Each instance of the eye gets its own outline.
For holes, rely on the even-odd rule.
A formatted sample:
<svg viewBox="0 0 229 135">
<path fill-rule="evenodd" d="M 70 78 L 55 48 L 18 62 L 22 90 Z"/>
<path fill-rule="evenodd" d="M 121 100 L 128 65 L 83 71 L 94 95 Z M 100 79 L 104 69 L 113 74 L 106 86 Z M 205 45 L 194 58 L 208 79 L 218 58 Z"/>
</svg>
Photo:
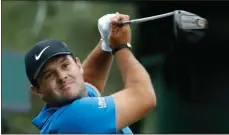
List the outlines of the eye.
<svg viewBox="0 0 229 135">
<path fill-rule="evenodd" d="M 52 75 L 53 74 L 49 73 L 44 76 L 45 79 L 49 79 Z"/>
<path fill-rule="evenodd" d="M 66 69 L 70 66 L 68 65 L 70 64 L 66 63 L 61 66 L 65 69 Z"/>
</svg>

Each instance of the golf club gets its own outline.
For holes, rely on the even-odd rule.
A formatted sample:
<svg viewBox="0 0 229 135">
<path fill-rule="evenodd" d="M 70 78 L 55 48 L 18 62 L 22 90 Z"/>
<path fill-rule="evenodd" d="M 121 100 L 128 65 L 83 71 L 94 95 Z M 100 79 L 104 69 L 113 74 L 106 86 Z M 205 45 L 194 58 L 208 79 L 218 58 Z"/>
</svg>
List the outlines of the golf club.
<svg viewBox="0 0 229 135">
<path fill-rule="evenodd" d="M 130 24 L 140 23 L 154 20 L 171 16 L 173 16 L 174 29 L 174 33 L 176 40 L 183 41 L 191 42 L 193 43 L 198 41 L 202 39 L 204 36 L 208 27 L 208 23 L 207 20 L 197 15 L 186 11 L 180 10 L 175 10 L 175 11 L 163 14 L 153 16 L 144 18 L 130 20 L 128 21 L 121 21 L 117 24 L 119 25 Z"/>
<path fill-rule="evenodd" d="M 202 39 L 205 35 L 208 28 L 208 24 L 207 20 L 195 14 L 185 11 L 180 10 L 176 10 L 175 12 L 174 10 L 174 14 L 173 21 L 174 29 L 173 29 L 176 40 L 179 41 L 189 43 L 196 43 Z"/>
<path fill-rule="evenodd" d="M 144 22 L 158 19 L 166 17 L 171 16 L 175 13 L 174 12 L 170 12 L 168 13 L 162 14 L 149 17 L 139 19 L 135 19 L 127 21 L 123 21 L 119 22 L 120 25 L 127 24 L 140 23 Z"/>
</svg>

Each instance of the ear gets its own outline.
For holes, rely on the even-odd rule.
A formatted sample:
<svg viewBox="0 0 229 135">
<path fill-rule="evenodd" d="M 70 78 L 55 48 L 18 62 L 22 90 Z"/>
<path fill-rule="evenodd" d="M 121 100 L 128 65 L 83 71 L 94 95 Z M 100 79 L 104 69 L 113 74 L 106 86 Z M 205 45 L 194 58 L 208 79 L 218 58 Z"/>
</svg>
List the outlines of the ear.
<svg viewBox="0 0 229 135">
<path fill-rule="evenodd" d="M 75 59 L 76 63 L 79 67 L 82 74 L 83 74 L 84 71 L 83 70 L 82 64 L 79 58 L 77 56 Z"/>
<path fill-rule="evenodd" d="M 32 85 L 30 85 L 30 87 L 33 93 L 40 97 L 41 99 L 43 96 L 39 88 Z"/>
</svg>

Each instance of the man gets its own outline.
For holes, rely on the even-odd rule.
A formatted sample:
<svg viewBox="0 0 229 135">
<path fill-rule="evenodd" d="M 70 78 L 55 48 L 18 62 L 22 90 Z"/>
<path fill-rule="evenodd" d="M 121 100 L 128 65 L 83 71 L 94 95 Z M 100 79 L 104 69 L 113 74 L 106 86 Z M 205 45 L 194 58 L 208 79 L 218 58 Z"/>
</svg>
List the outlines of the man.
<svg viewBox="0 0 229 135">
<path fill-rule="evenodd" d="M 132 133 L 128 126 L 133 123 L 142 118 L 147 112 L 152 110 L 156 104 L 156 99 L 149 75 L 147 73 L 143 67 L 135 58 L 127 44 L 130 42 L 131 35 L 129 25 L 119 26 L 116 23 L 121 20 L 128 20 L 129 16 L 117 13 L 110 22 L 109 42 L 110 48 L 117 61 L 124 83 L 124 87 L 121 91 L 105 97 L 99 97 L 104 88 L 111 65 L 112 61 L 112 55 L 104 51 L 101 47 L 102 41 L 100 41 L 97 47 L 93 50 L 82 64 L 78 58 L 74 58 L 72 53 L 67 48 L 65 44 L 56 40 L 45 40 L 37 43 L 27 54 L 25 58 L 26 72 L 31 84 L 32 91 L 39 96 L 42 100 L 46 102 L 45 106 L 36 118 L 31 122 L 40 129 L 40 133 L 44 134 L 48 133 L 53 134 L 55 133 L 62 134 L 113 133 L 127 134 Z"/>
</svg>

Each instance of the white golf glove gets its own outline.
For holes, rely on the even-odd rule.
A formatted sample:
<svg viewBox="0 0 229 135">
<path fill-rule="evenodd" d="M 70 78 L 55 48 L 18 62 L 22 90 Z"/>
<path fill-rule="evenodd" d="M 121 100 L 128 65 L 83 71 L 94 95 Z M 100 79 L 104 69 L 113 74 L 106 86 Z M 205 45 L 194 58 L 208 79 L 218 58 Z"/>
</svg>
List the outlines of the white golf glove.
<svg viewBox="0 0 229 135">
<path fill-rule="evenodd" d="M 99 17 L 98 24 L 98 29 L 100 33 L 102 41 L 102 45 L 101 46 L 102 50 L 106 51 L 107 52 L 111 52 L 112 50 L 109 46 L 109 38 L 110 28 L 110 24 L 111 18 L 115 16 L 117 14 L 107 14 L 105 15 L 100 18 Z"/>
</svg>

